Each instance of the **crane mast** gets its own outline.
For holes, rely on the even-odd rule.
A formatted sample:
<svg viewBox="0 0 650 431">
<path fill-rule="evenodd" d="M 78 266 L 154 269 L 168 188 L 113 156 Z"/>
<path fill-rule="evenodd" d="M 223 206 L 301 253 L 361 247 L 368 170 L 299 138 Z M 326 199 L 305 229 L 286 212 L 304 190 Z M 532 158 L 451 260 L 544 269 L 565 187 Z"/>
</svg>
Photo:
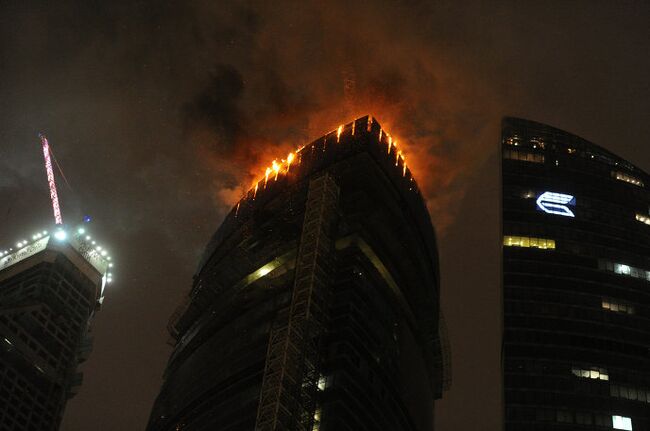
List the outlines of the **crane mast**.
<svg viewBox="0 0 650 431">
<path fill-rule="evenodd" d="M 45 165 L 50 193 L 55 221 L 56 225 L 62 225 L 63 223 L 58 197 L 52 164 L 50 154 L 51 153 L 48 141 L 46 137 L 42 132 L 39 135 L 41 141 L 45 163 Z"/>
</svg>

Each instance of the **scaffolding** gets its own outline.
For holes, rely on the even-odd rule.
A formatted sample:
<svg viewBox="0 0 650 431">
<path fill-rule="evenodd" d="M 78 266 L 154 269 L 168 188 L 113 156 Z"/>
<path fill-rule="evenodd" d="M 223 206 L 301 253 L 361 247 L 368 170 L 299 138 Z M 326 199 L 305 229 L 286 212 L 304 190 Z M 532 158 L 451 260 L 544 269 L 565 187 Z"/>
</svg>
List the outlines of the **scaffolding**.
<svg viewBox="0 0 650 431">
<path fill-rule="evenodd" d="M 337 212 L 339 187 L 329 173 L 324 174 L 310 181 L 295 271 L 295 279 L 289 311 L 279 315 L 270 333 L 256 422 L 256 431 L 312 431 L 318 429 L 319 415 L 317 400 L 319 374 L 319 342 L 327 322 L 329 299 L 329 277 L 332 272 L 334 244 L 331 235 Z"/>
</svg>

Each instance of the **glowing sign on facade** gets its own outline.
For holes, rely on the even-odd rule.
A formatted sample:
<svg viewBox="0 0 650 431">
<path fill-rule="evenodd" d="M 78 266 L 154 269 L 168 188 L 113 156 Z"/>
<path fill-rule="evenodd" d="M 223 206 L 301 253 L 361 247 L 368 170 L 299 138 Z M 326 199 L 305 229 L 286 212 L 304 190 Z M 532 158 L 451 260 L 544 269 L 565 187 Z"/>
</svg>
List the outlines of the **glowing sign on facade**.
<svg viewBox="0 0 650 431">
<path fill-rule="evenodd" d="M 571 217 L 575 217 L 575 214 L 567 207 L 570 205 L 575 206 L 576 201 L 574 196 L 566 194 L 551 192 L 546 191 L 538 197 L 536 202 L 538 209 L 547 213 L 552 214 Z"/>
</svg>

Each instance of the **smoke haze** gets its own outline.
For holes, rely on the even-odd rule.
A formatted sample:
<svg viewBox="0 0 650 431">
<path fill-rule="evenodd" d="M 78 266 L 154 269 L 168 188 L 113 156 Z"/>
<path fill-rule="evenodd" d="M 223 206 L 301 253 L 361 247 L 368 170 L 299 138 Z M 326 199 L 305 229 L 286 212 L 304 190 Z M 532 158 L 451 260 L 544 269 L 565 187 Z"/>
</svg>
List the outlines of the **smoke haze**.
<svg viewBox="0 0 650 431">
<path fill-rule="evenodd" d="M 521 116 L 557 126 L 600 144 L 644 168 L 650 168 L 650 114 L 649 3 L 641 1 L 420 1 L 416 0 L 299 2 L 281 1 L 58 1 L 0 1 L 0 245 L 12 243 L 50 223 L 52 219 L 37 133 L 45 132 L 72 188 L 59 184 L 63 216 L 71 225 L 91 214 L 93 235 L 105 242 L 116 260 L 115 282 L 94 322 L 95 349 L 84 367 L 85 380 L 79 394 L 69 402 L 62 431 L 144 429 L 170 351 L 166 342 L 165 322 L 188 289 L 202 249 L 230 207 L 273 160 L 359 116 L 371 114 L 397 139 L 426 198 L 440 237 L 443 304 L 451 337 L 454 378 L 452 389 L 437 406 L 440 429 L 499 430 L 499 249 L 498 212 L 499 122 L 503 115 Z"/>
</svg>

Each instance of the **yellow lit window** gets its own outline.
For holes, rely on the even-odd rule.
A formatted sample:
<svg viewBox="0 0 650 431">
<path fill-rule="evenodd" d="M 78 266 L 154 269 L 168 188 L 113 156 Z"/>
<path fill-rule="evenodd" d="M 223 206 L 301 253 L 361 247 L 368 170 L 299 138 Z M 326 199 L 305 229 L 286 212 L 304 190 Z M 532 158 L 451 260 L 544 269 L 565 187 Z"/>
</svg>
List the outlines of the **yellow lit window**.
<svg viewBox="0 0 650 431">
<path fill-rule="evenodd" d="M 631 305 L 623 302 L 607 298 L 602 298 L 602 308 L 609 311 L 623 313 L 631 314 L 635 314 L 635 308 Z"/>
<path fill-rule="evenodd" d="M 636 220 L 646 224 L 650 225 L 650 216 L 642 215 L 644 214 L 638 214 L 637 212 L 636 216 Z"/>
<path fill-rule="evenodd" d="M 611 176 L 620 181 L 623 181 L 640 187 L 644 187 L 644 183 L 641 180 L 630 175 L 620 171 L 612 171 Z"/>
<path fill-rule="evenodd" d="M 536 163 L 542 163 L 546 160 L 543 154 L 537 153 L 521 150 L 508 149 L 503 151 L 503 157 L 506 159 L 525 161 Z"/>
<path fill-rule="evenodd" d="M 504 246 L 513 247 L 537 248 L 540 249 L 555 249 L 556 247 L 555 240 L 550 239 L 533 237 L 511 236 L 504 236 Z"/>
</svg>

